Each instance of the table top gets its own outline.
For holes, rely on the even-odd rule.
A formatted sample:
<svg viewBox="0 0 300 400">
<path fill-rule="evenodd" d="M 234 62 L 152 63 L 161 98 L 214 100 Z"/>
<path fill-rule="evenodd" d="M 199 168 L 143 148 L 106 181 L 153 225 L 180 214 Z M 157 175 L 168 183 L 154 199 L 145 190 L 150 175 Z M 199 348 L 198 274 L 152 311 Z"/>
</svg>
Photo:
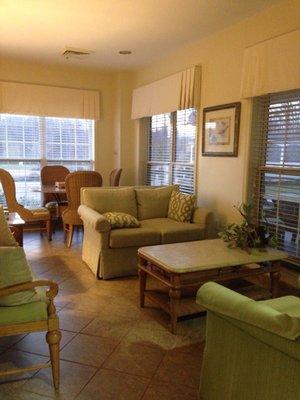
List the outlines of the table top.
<svg viewBox="0 0 300 400">
<path fill-rule="evenodd" d="M 289 256 L 285 253 L 279 250 L 267 248 L 265 252 L 257 249 L 253 249 L 250 255 L 244 250 L 238 248 L 230 249 L 222 239 L 213 239 L 211 240 L 202 240 L 198 241 L 177 243 L 143 247 L 138 250 L 138 254 L 169 272 L 178 273 L 184 273 L 201 271 L 225 267 L 230 267 L 260 262 L 281 260 Z"/>
<path fill-rule="evenodd" d="M 43 185 L 42 184 L 41 189 L 34 189 L 31 191 L 38 192 L 39 192 L 47 194 L 64 194 L 66 193 L 66 189 L 63 189 L 55 187 L 55 185 Z"/>
<path fill-rule="evenodd" d="M 7 216 L 6 218 L 9 226 L 25 225 L 25 221 L 22 219 L 21 218 L 18 213 L 14 212 L 10 212 L 7 219 Z"/>
</svg>

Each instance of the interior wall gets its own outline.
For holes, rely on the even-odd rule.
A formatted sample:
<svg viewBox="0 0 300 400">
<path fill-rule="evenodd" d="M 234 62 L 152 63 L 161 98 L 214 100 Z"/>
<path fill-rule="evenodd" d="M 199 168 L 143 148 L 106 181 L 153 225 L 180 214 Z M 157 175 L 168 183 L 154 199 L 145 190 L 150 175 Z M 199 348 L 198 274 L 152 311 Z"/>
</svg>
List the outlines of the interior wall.
<svg viewBox="0 0 300 400">
<path fill-rule="evenodd" d="M 240 92 L 243 54 L 245 47 L 298 28 L 300 24 L 300 9 L 298 0 L 284 0 L 269 8 L 220 32 L 188 45 L 178 51 L 143 69 L 136 71 L 133 78 L 134 88 L 149 83 L 197 64 L 202 65 L 201 100 L 201 106 L 199 114 L 199 143 L 197 155 L 197 193 L 198 203 L 214 210 L 221 223 L 232 221 L 237 221 L 239 217 L 234 209 L 233 205 L 246 199 L 248 167 L 248 156 L 251 116 L 251 100 L 240 100 Z M 238 157 L 202 157 L 201 152 L 202 118 L 203 108 L 238 101 L 242 101 L 240 131 Z M 135 134 L 137 146 L 140 141 L 139 122 L 135 124 Z"/>
<path fill-rule="evenodd" d="M 0 58 L 0 80 L 66 87 L 87 89 L 98 90 L 100 94 L 100 120 L 96 123 L 95 138 L 95 167 L 102 175 L 104 180 L 104 184 L 108 184 L 108 178 L 110 170 L 118 165 L 120 156 L 120 150 L 118 146 L 119 140 L 119 126 L 115 124 L 115 120 L 117 96 L 116 91 L 117 86 L 115 73 L 106 72 L 102 72 L 98 70 L 77 67 L 65 66 L 46 65 L 11 59 L 6 59 Z"/>
</svg>

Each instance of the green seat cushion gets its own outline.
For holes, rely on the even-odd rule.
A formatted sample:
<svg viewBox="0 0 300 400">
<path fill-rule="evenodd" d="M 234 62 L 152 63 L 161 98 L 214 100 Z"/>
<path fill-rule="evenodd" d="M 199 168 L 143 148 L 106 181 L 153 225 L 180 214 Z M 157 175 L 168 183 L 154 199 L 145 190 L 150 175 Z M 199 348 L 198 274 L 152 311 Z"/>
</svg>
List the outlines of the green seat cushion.
<svg viewBox="0 0 300 400">
<path fill-rule="evenodd" d="M 109 212 L 121 212 L 129 214 L 137 218 L 137 208 L 136 203 L 135 192 L 133 187 L 129 187 L 123 188 L 121 187 L 109 188 L 102 187 L 104 188 L 86 188 L 82 189 L 81 194 L 81 203 L 85 205 L 102 214 Z"/>
<path fill-rule="evenodd" d="M 140 226 L 140 224 L 138 220 L 133 216 L 129 214 L 118 212 L 108 212 L 103 214 L 103 216 L 107 219 L 110 224 L 112 229 L 129 228 L 136 228 Z"/>
<path fill-rule="evenodd" d="M 182 242 L 189 241 L 194 241 L 198 240 L 203 239 L 204 235 L 204 229 L 195 224 L 189 223 L 178 222 L 168 218 L 155 218 L 141 221 L 141 227 L 150 229 L 154 230 L 160 234 L 162 244 Z"/>
<path fill-rule="evenodd" d="M 179 222 L 190 222 L 195 208 L 196 196 L 194 195 L 190 195 L 178 192 L 179 191 L 173 191 L 171 195 L 168 210 L 167 217 Z"/>
<path fill-rule="evenodd" d="M 30 268 L 27 262 L 24 251 L 22 247 L 0 247 L 0 289 L 5 287 L 32 281 L 33 280 Z M 28 290 L 1 297 L 0 298 L 0 306 L 13 306 L 39 300 L 40 299 L 35 290 Z"/>
<path fill-rule="evenodd" d="M 14 324 L 47 320 L 48 316 L 47 311 L 47 304 L 41 301 L 38 301 L 25 304 L 12 307 L 0 307 L 0 326 L 3 325 Z"/>
<path fill-rule="evenodd" d="M 137 188 L 135 189 L 137 205 L 138 215 L 138 219 L 142 220 L 154 218 L 162 218 L 167 217 L 168 210 L 170 198 L 172 192 L 178 190 L 178 185 L 174 185 L 170 186 L 157 188 L 145 189 L 141 189 Z"/>
<path fill-rule="evenodd" d="M 14 238 L 8 226 L 4 213 L 3 206 L 0 205 L 0 246 L 18 246 L 18 244 Z"/>
<path fill-rule="evenodd" d="M 112 248 L 138 247 L 152 245 L 160 244 L 160 233 L 152 229 L 142 228 L 125 228 L 121 229 L 116 229 L 111 231 L 110 234 L 109 246 Z"/>
</svg>

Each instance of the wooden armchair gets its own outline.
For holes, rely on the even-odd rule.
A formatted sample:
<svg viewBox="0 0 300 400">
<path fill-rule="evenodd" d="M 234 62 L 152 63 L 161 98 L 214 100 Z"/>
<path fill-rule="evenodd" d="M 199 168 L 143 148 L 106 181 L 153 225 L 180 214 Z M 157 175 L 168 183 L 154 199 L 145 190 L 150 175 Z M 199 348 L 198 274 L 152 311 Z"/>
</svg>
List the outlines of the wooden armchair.
<svg viewBox="0 0 300 400">
<path fill-rule="evenodd" d="M 46 208 L 42 207 L 38 208 L 32 207 L 25 207 L 19 203 L 16 198 L 16 190 L 15 183 L 13 178 L 9 172 L 5 170 L 0 168 L 0 182 L 1 182 L 9 212 L 17 212 L 20 216 L 26 223 L 25 229 L 30 230 L 38 230 L 47 232 L 47 235 L 49 242 L 52 238 L 52 225 L 51 216 L 49 212 Z M 33 227 L 33 223 L 41 224 L 37 227 Z"/>
<path fill-rule="evenodd" d="M 46 340 L 49 346 L 50 356 L 50 364 L 39 364 L 24 368 L 21 368 L 0 372 L 0 376 L 9 376 L 7 375 L 22 373 L 51 366 L 52 370 L 53 383 L 55 390 L 59 390 L 59 377 L 60 373 L 59 364 L 59 345 L 61 337 L 61 333 L 59 329 L 59 321 L 53 301 L 58 292 L 58 287 L 55 282 L 47 280 L 38 280 L 14 285 L 0 289 L 0 297 L 7 296 L 16 293 L 40 287 L 49 287 L 46 293 L 48 303 L 42 300 L 15 306 L 0 306 L 0 337 L 5 336 L 17 335 L 26 333 L 47 331 Z"/>
</svg>

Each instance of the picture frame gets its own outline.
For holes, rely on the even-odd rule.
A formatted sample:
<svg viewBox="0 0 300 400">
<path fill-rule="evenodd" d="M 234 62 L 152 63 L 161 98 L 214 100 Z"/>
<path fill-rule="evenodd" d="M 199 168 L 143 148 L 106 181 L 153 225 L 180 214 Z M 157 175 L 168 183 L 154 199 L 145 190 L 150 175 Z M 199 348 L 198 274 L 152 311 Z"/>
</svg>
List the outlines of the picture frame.
<svg viewBox="0 0 300 400">
<path fill-rule="evenodd" d="M 239 128 L 240 124 L 241 102 L 236 102 L 227 104 L 204 108 L 203 113 L 203 120 L 202 143 L 202 156 L 238 157 Z"/>
</svg>

